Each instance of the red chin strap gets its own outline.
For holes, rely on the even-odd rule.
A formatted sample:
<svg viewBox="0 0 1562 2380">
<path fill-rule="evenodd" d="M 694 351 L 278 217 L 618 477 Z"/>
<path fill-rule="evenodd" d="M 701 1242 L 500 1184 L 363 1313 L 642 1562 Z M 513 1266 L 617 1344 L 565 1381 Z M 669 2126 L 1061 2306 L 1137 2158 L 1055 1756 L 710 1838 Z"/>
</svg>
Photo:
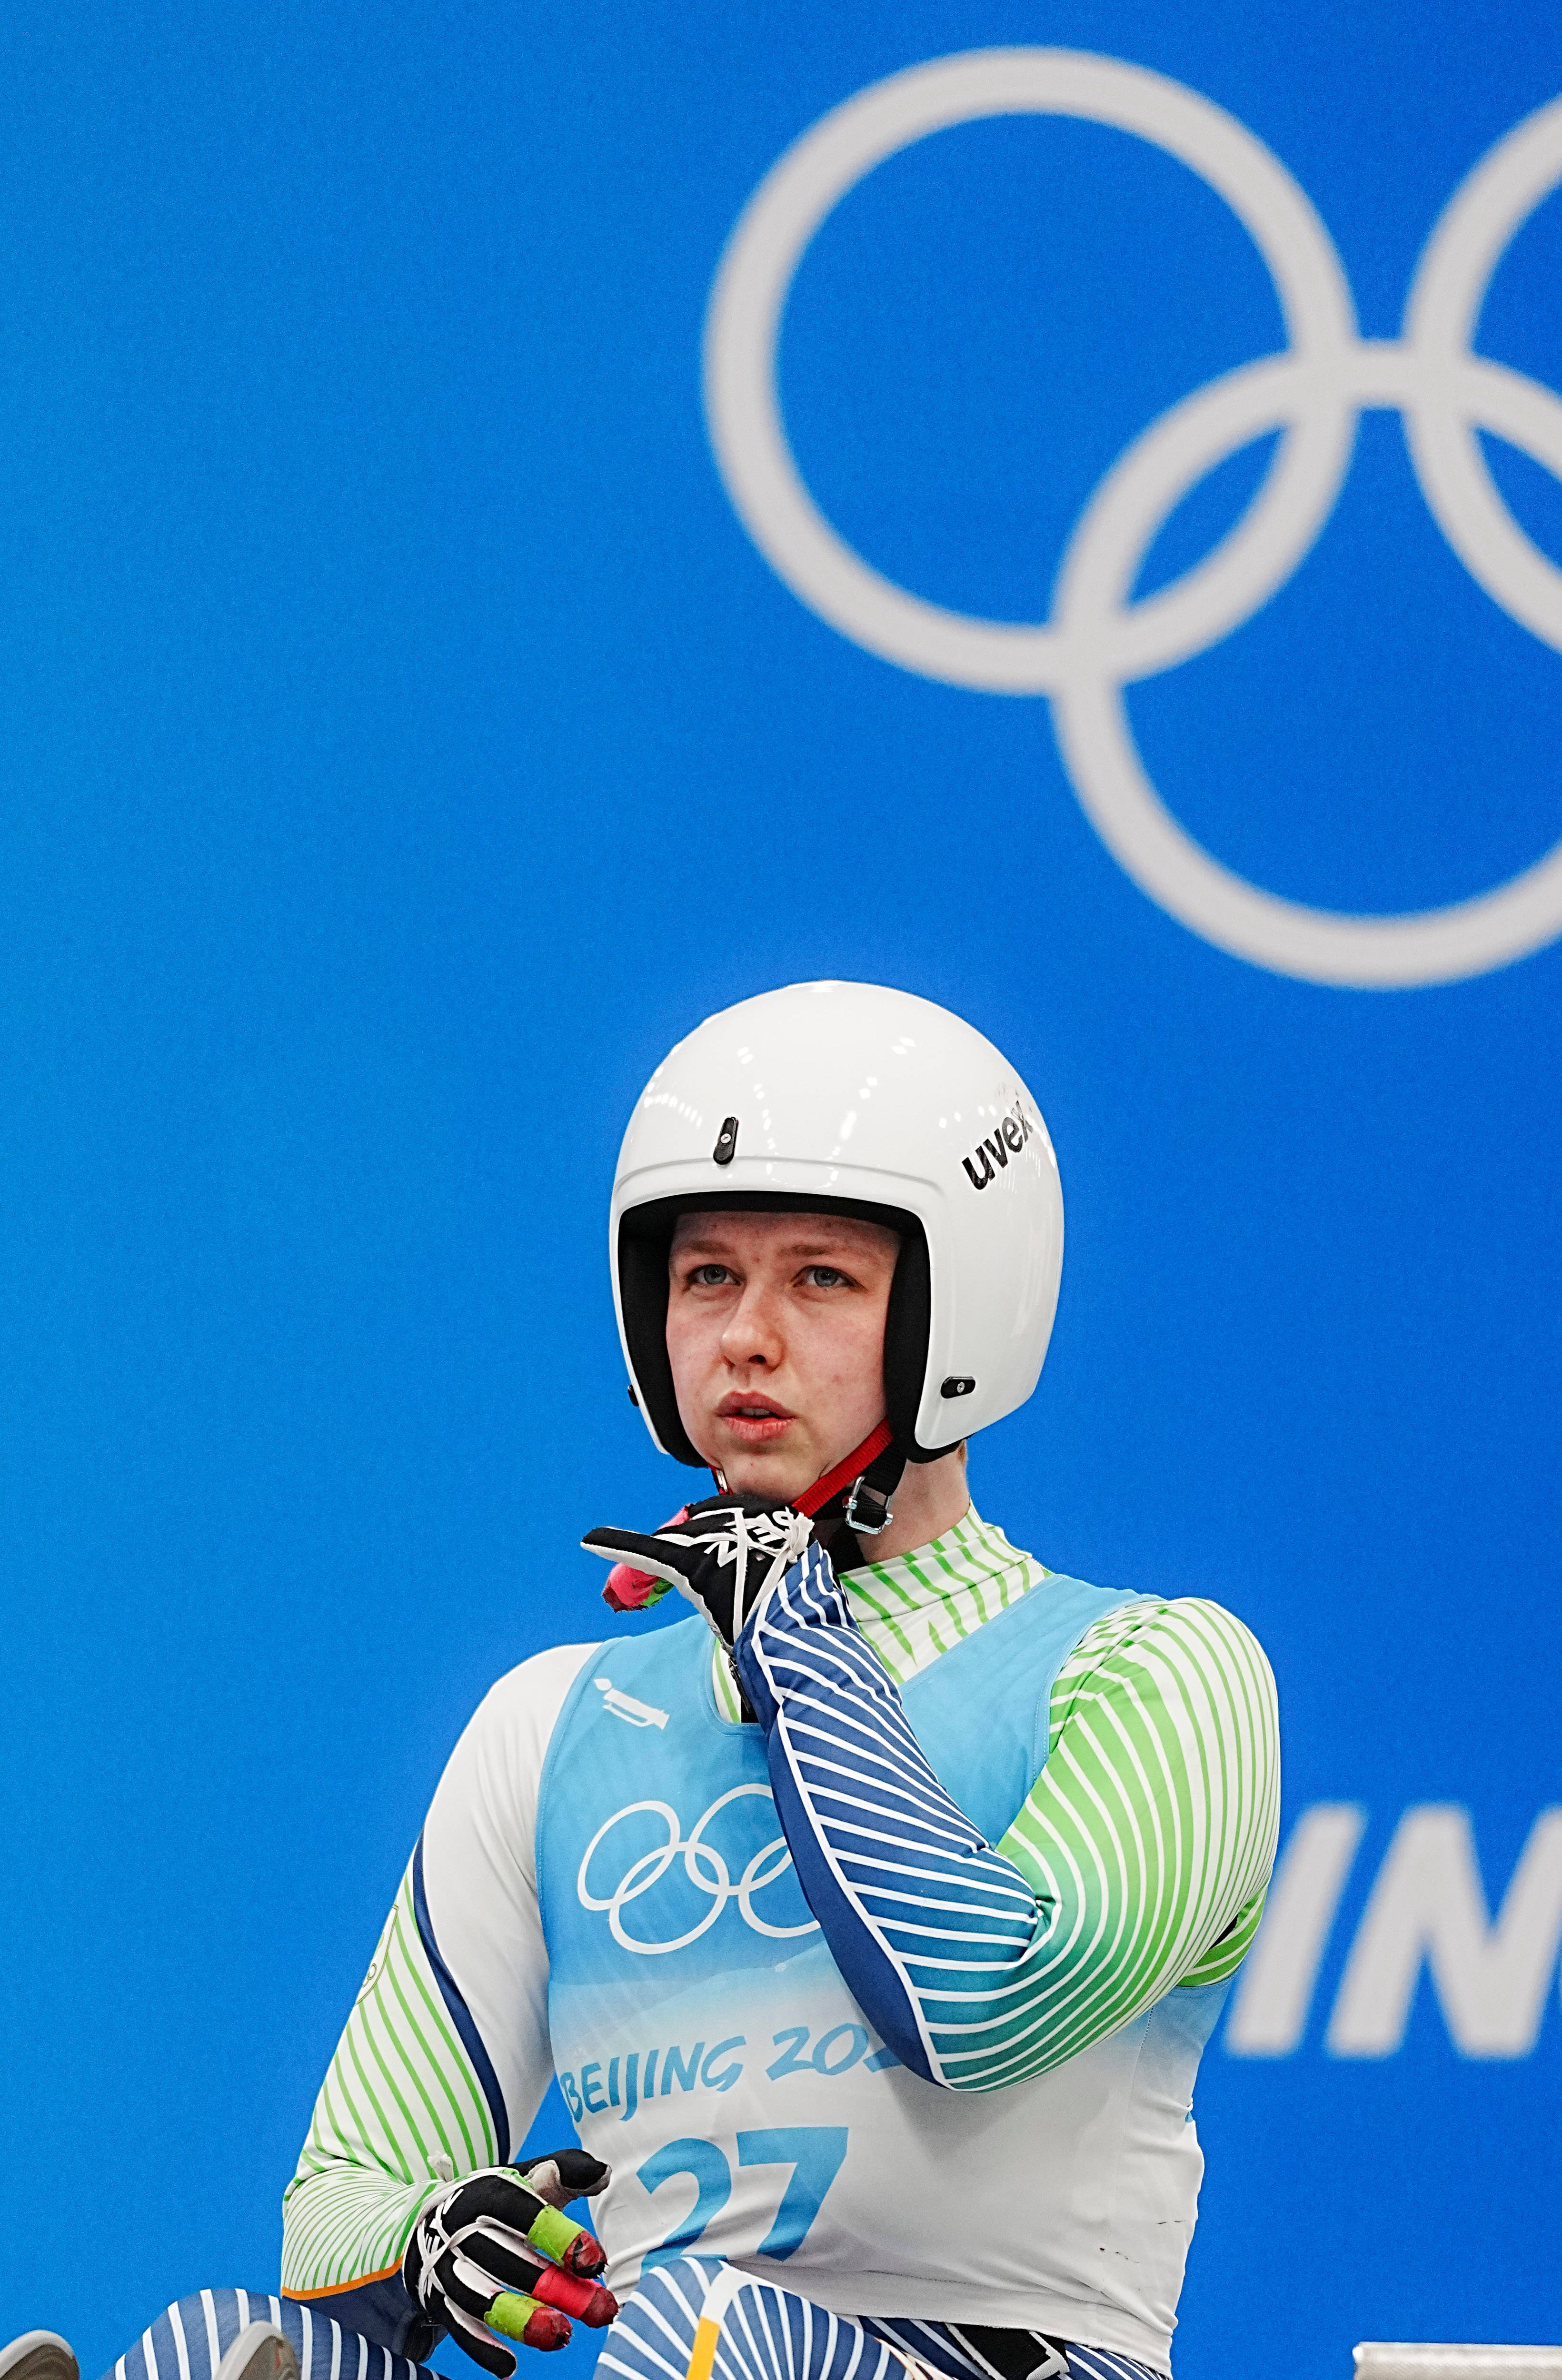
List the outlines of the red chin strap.
<svg viewBox="0 0 1562 2380">
<path fill-rule="evenodd" d="M 885 1417 L 861 1443 L 791 1501 L 792 1508 L 811 1520 L 845 1488 L 863 1476 L 893 1442 L 891 1426 Z M 653 1573 L 641 1572 L 622 1562 L 613 1565 L 602 1597 L 616 1612 L 640 1609 L 665 1593 L 665 1584 Z M 896 1465 L 882 1498 L 885 1523 L 890 1517 L 886 1496 L 899 1472 Z M 728 1492 L 722 1473 L 712 1464 L 712 1474 L 720 1493 Z M 683 1507 L 664 1526 L 676 1526 L 687 1517 L 688 1508 Z M 867 1527 L 865 1519 L 856 1525 Z"/>
<path fill-rule="evenodd" d="M 886 1421 L 881 1421 L 849 1454 L 843 1454 L 834 1471 L 824 1471 L 814 1483 L 790 1500 L 790 1506 L 809 1522 L 829 1503 L 829 1500 L 859 1478 L 880 1458 L 895 1434 Z M 726 1477 L 713 1463 L 709 1472 L 716 1484 L 716 1495 L 726 1495 Z"/>
<path fill-rule="evenodd" d="M 790 1500 L 791 1508 L 812 1520 L 842 1491 L 863 1475 L 891 1446 L 893 1434 L 887 1416 L 851 1451 L 805 1490 Z M 718 1492 L 728 1493 L 727 1483 L 722 1471 L 714 1464 L 710 1466 Z"/>
<path fill-rule="evenodd" d="M 802 1493 L 791 1500 L 792 1508 L 811 1520 L 849 1484 L 860 1478 L 891 1445 L 892 1430 L 887 1418 L 882 1420 L 862 1442 Z M 620 1561 L 611 1568 L 602 1598 L 616 1612 L 638 1610 L 665 1592 L 665 1584 L 653 1573 L 641 1572 Z M 687 1507 L 679 1509 L 664 1526 L 675 1526 L 687 1517 Z M 719 1471 L 711 1466 L 719 1492 L 726 1492 L 726 1482 Z"/>
<path fill-rule="evenodd" d="M 790 1500 L 794 1509 L 806 1517 L 813 1518 L 839 1491 L 860 1476 L 890 1444 L 893 1431 L 887 1418 L 882 1420 L 863 1441 L 802 1493 Z"/>
</svg>

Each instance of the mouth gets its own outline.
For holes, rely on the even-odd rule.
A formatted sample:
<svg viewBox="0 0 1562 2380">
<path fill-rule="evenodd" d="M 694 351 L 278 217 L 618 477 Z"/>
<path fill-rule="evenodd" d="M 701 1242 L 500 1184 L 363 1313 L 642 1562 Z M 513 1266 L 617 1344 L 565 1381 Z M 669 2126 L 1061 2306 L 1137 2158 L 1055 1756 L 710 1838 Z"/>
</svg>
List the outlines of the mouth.
<svg viewBox="0 0 1562 2380">
<path fill-rule="evenodd" d="M 731 1392 L 716 1406 L 717 1416 L 723 1421 L 731 1436 L 744 1446 L 758 1447 L 777 1441 L 796 1416 L 776 1400 L 757 1392 Z"/>
</svg>

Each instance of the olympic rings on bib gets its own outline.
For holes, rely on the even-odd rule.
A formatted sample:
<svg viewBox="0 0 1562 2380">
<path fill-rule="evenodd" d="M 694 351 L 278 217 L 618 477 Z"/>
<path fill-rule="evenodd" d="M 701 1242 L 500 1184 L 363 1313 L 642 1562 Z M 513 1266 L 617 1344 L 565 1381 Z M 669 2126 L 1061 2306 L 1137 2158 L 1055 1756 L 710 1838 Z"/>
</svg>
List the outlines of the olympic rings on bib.
<svg viewBox="0 0 1562 2380">
<path fill-rule="evenodd" d="M 1350 463 L 1358 415 L 1369 407 L 1398 409 L 1422 494 L 1451 547 L 1490 597 L 1541 641 L 1562 652 L 1562 573 L 1524 534 L 1497 494 L 1474 432 L 1495 432 L 1562 479 L 1562 398 L 1530 378 L 1472 355 L 1469 343 L 1491 277 L 1517 230 L 1562 178 L 1562 99 L 1520 122 L 1467 176 L 1438 220 L 1413 277 L 1400 341 L 1361 341 L 1341 259 L 1306 194 L 1254 133 L 1201 94 L 1140 66 L 1066 49 L 974 50 L 909 69 L 859 92 L 814 124 L 775 164 L 751 197 L 728 240 L 712 291 L 705 331 L 705 403 L 714 455 L 734 507 L 766 560 L 801 601 L 858 645 L 919 674 L 979 690 L 1048 696 L 1060 753 L 1082 808 L 1116 859 L 1151 898 L 1212 944 L 1281 974 L 1358 988 L 1433 984 L 1477 975 L 1534 951 L 1562 933 L 1562 844 L 1495 890 L 1440 908 L 1385 917 L 1331 912 L 1276 897 L 1220 865 L 1174 820 L 1148 779 L 1126 714 L 1124 687 L 1204 651 L 1253 616 L 1295 573 L 1331 515 Z M 1221 377 L 1165 413 L 1128 448 L 1088 501 L 1063 554 L 1047 623 L 1018 625 L 937 607 L 871 568 L 822 516 L 799 476 L 780 419 L 774 366 L 782 311 L 796 269 L 821 223 L 871 169 L 932 132 L 984 117 L 1023 114 L 1071 115 L 1138 135 L 1192 169 L 1226 201 L 1258 247 L 1280 302 L 1288 347 Z M 1153 595 L 1134 601 L 1131 589 L 1156 534 L 1185 494 L 1226 457 L 1275 429 L 1283 433 L 1276 458 L 1243 517 L 1203 560 Z"/>
<path fill-rule="evenodd" d="M 677 1813 L 665 1801 L 642 1800 L 619 1809 L 598 1828 L 582 1857 L 577 1881 L 578 1899 L 584 1909 L 607 1914 L 613 1937 L 623 1949 L 636 1955 L 655 1956 L 679 1951 L 703 1937 L 733 1900 L 744 1923 L 755 1933 L 779 1941 L 818 1932 L 816 1920 L 787 1927 L 770 1924 L 755 1910 L 753 1897 L 793 1867 L 784 1836 L 779 1834 L 752 1854 L 735 1883 L 724 1856 L 704 1839 L 705 1829 L 730 1803 L 754 1796 L 775 1805 L 768 1787 L 750 1782 L 729 1790 L 710 1804 L 685 1840 Z M 680 1936 L 662 1941 L 642 1940 L 626 1928 L 623 1912 L 659 1884 L 680 1856 L 688 1880 L 711 1900 L 698 1922 Z M 642 1811 L 658 1816 L 666 1829 L 667 1841 L 632 1860 L 611 1894 L 599 1898 L 587 1885 L 593 1854 L 613 1829 Z"/>
</svg>

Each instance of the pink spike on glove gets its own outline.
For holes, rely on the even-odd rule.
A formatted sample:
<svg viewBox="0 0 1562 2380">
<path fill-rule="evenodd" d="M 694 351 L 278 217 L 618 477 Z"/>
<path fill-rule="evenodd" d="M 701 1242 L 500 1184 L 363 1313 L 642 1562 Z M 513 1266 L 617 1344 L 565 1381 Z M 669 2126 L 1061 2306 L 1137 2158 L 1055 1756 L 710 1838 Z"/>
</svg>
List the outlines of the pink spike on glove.
<svg viewBox="0 0 1562 2380">
<path fill-rule="evenodd" d="M 602 1591 L 604 1601 L 616 1612 L 629 1612 L 648 1609 L 669 1591 L 668 1582 L 650 1572 L 637 1570 L 623 1562 L 617 1562 L 610 1569 L 606 1583 Z M 688 1506 L 681 1508 L 662 1525 L 666 1528 L 677 1525 L 688 1518 Z"/>
</svg>

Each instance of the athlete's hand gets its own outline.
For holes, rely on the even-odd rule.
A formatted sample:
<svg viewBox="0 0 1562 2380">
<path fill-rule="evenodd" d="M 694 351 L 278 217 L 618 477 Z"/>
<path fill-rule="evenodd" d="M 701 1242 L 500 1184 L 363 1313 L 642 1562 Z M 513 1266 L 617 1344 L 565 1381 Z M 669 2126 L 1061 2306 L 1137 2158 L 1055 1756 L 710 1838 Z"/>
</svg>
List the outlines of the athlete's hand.
<svg viewBox="0 0 1562 2380">
<path fill-rule="evenodd" d="M 637 1611 L 652 1608 L 670 1592 L 670 1582 L 652 1572 L 639 1569 L 622 1560 L 615 1560 L 602 1592 L 604 1600 L 616 1613 Z M 665 1529 L 679 1525 L 687 1519 L 689 1507 L 683 1506 L 662 1525 Z"/>
<path fill-rule="evenodd" d="M 570 2315 L 595 2328 L 607 2325 L 618 2313 L 617 2300 L 596 2279 L 605 2263 L 604 2252 L 593 2235 L 559 2210 L 574 2196 L 597 2194 L 611 2179 L 610 2168 L 579 2149 L 568 2149 L 518 2166 L 485 2168 L 453 2183 L 422 2209 L 401 2264 L 406 2287 L 429 2317 L 499 2380 L 508 2380 L 519 2361 L 503 2341 L 509 2338 L 545 2350 L 563 2347 L 571 2337 Z"/>
<path fill-rule="evenodd" d="M 650 1536 L 609 1528 L 593 1530 L 581 1540 L 584 1547 L 619 1566 L 673 1585 L 701 1610 L 724 1645 L 731 1649 L 746 1620 L 770 1584 L 797 1560 L 812 1538 L 812 1524 L 788 1505 L 775 1505 L 763 1499 L 727 1492 L 694 1504 Z"/>
</svg>

